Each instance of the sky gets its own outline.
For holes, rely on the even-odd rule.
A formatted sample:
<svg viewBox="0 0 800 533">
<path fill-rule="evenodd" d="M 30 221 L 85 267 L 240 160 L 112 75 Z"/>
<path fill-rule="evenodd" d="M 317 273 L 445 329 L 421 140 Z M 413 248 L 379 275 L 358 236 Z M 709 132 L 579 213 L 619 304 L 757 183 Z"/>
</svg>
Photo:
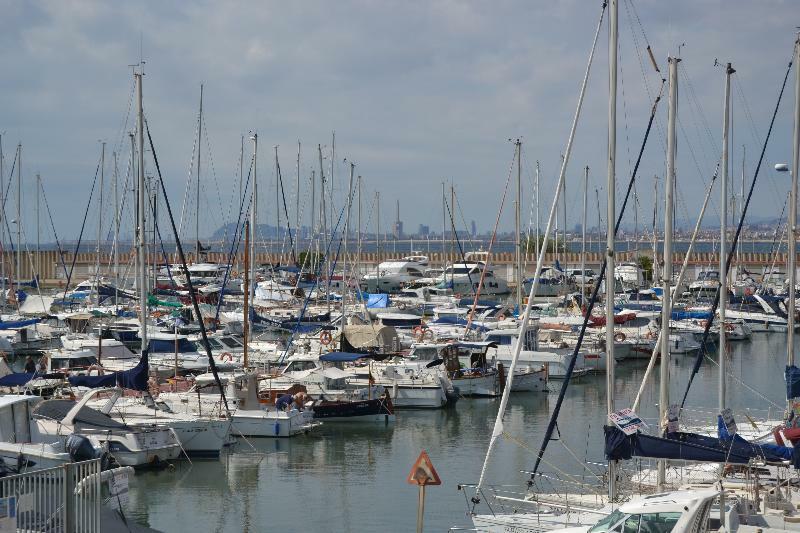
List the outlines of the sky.
<svg viewBox="0 0 800 533">
<path fill-rule="evenodd" d="M 200 233 L 205 236 L 237 216 L 241 138 L 258 132 L 259 218 L 276 224 L 275 149 L 277 145 L 290 219 L 294 225 L 297 142 L 301 141 L 300 195 L 303 224 L 309 224 L 311 170 L 318 170 L 317 144 L 322 146 L 326 174 L 330 174 L 332 131 L 336 131 L 333 188 L 326 201 L 338 211 L 344 205 L 350 162 L 362 179 L 363 224 L 374 230 L 378 219 L 374 192 L 380 191 L 380 225 L 384 231 L 394 219 L 397 200 L 407 232 L 425 224 L 442 231 L 442 181 L 455 189 L 457 227 L 476 221 L 479 232 L 493 229 L 511 175 L 499 225 L 501 231 L 513 230 L 516 181 L 513 139 L 522 138 L 522 224 L 526 229 L 535 215 L 533 182 L 537 160 L 540 168 L 540 218 L 544 227 L 602 3 L 587 0 L 470 2 L 453 0 L 393 2 L 358 0 L 286 2 L 102 2 L 98 1 L 22 2 L 3 0 L 0 39 L 0 117 L 6 182 L 18 142 L 22 144 L 22 219 L 28 241 L 35 230 L 36 177 L 39 173 L 59 238 L 70 241 L 78 236 L 100 156 L 101 140 L 107 143 L 104 200 L 100 210 L 97 185 L 84 229 L 94 240 L 101 212 L 104 236 L 108 234 L 113 216 L 113 152 L 117 152 L 121 196 L 130 152 L 127 132 L 133 129 L 131 65 L 144 60 L 144 107 L 174 212 L 184 215 L 183 234 L 193 234 L 195 212 L 200 212 Z M 724 69 L 714 63 L 733 62 L 731 174 L 738 195 L 744 149 L 748 184 L 752 176 L 793 48 L 798 11 L 795 1 L 691 0 L 621 0 L 619 18 L 620 52 L 617 189 L 622 194 L 641 143 L 652 103 L 667 69 L 666 56 L 680 54 L 676 217 L 681 225 L 692 225 L 721 151 Z M 589 226 L 597 225 L 598 198 L 605 225 L 608 94 L 608 40 L 606 12 L 567 172 L 566 206 L 569 228 L 581 221 L 584 166 L 589 166 Z M 776 162 L 791 162 L 794 74 L 792 70 L 750 209 L 753 216 L 778 216 L 786 199 L 790 179 L 771 170 Z M 663 98 L 644 154 L 637 184 L 638 207 L 626 210 L 626 223 L 650 228 L 655 203 L 663 214 L 663 196 L 654 194 L 654 176 L 664 186 L 667 101 Z M 192 167 L 201 83 L 204 87 L 200 210 L 195 208 Z M 707 221 L 719 223 L 720 188 L 716 188 Z M 5 210 L 15 219 L 15 182 Z M 41 206 L 43 241 L 53 237 Z M 648 42 L 662 73 L 656 73 L 646 55 Z M 251 144 L 246 141 L 245 162 L 251 159 Z M 133 225 L 128 207 L 122 225 Z"/>
</svg>

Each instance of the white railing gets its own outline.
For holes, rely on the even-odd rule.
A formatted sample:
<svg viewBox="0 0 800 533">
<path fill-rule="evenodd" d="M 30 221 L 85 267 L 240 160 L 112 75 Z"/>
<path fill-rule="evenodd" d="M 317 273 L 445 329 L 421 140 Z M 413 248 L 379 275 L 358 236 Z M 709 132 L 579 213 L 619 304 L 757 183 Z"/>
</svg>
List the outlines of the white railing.
<svg viewBox="0 0 800 533">
<path fill-rule="evenodd" d="M 26 533 L 40 532 L 91 533 L 100 531 L 100 507 L 102 500 L 100 477 L 100 458 L 88 461 L 66 464 L 61 466 L 0 478 L 0 525 L 7 527 L 16 527 L 16 531 Z"/>
</svg>

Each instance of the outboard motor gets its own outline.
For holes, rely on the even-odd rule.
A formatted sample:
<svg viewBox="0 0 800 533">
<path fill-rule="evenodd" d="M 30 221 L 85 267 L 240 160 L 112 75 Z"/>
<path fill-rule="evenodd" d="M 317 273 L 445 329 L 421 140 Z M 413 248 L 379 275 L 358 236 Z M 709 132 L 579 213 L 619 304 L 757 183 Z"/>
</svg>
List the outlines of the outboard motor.
<svg viewBox="0 0 800 533">
<path fill-rule="evenodd" d="M 69 454 L 72 461 L 77 462 L 85 461 L 97 458 L 101 455 L 95 448 L 91 442 L 87 437 L 75 434 L 72 434 L 67 438 L 65 446 Z"/>
</svg>

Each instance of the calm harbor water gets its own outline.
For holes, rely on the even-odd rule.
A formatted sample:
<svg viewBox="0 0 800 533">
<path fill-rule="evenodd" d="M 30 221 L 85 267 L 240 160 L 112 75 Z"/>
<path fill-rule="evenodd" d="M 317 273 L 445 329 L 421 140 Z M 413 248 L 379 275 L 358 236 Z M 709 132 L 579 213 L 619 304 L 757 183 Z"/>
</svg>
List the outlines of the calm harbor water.
<svg viewBox="0 0 800 533">
<path fill-rule="evenodd" d="M 217 459 L 178 463 L 174 470 L 138 473 L 132 480 L 128 516 L 137 522 L 164 531 L 220 532 L 295 531 L 368 532 L 375 531 L 415 531 L 417 489 L 404 481 L 420 450 L 427 450 L 444 484 L 427 489 L 425 531 L 445 531 L 453 525 L 469 526 L 464 493 L 457 490 L 458 483 L 476 483 L 500 400 L 494 399 L 461 399 L 454 409 L 431 411 L 401 411 L 394 425 L 325 425 L 317 435 L 290 439 L 254 439 Z M 748 342 L 732 343 L 728 398 L 740 423 L 747 423 L 744 414 L 748 409 L 757 419 L 781 417 L 784 396 L 785 333 L 760 334 Z M 566 450 L 565 444 L 582 460 L 603 461 L 602 425 L 605 417 L 605 377 L 599 375 L 575 381 L 568 391 L 559 422 L 560 440 L 550 442 L 543 471 L 551 471 L 556 466 L 577 474 L 579 466 Z M 549 393 L 516 394 L 511 397 L 504 429 L 525 444 L 501 441 L 491 463 L 489 482 L 522 487 L 528 477 L 519 471 L 531 469 L 561 383 L 552 380 Z M 690 416 L 713 422 L 717 396 L 718 367 L 707 359 L 690 391 L 686 406 L 699 410 Z M 618 409 L 631 405 L 646 367 L 646 361 L 626 361 L 617 366 L 615 388 Z M 671 398 L 682 396 L 694 360 L 693 356 L 674 356 L 671 366 Z M 648 385 L 640 410 L 643 419 L 656 423 L 658 388 L 657 380 Z"/>
</svg>

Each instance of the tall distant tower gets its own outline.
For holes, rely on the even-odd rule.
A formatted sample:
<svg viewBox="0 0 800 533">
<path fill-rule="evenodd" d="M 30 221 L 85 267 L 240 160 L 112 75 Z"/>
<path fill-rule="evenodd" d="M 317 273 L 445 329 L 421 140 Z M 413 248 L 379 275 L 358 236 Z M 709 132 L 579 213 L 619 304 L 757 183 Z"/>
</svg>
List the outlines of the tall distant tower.
<svg viewBox="0 0 800 533">
<path fill-rule="evenodd" d="M 396 219 L 394 224 L 393 233 L 394 238 L 399 240 L 403 238 L 403 224 L 400 218 L 400 211 L 399 200 L 397 200 L 396 209 Z"/>
<path fill-rule="evenodd" d="M 477 237 L 477 231 L 476 224 L 475 220 L 471 220 L 471 237 L 473 238 Z"/>
</svg>

